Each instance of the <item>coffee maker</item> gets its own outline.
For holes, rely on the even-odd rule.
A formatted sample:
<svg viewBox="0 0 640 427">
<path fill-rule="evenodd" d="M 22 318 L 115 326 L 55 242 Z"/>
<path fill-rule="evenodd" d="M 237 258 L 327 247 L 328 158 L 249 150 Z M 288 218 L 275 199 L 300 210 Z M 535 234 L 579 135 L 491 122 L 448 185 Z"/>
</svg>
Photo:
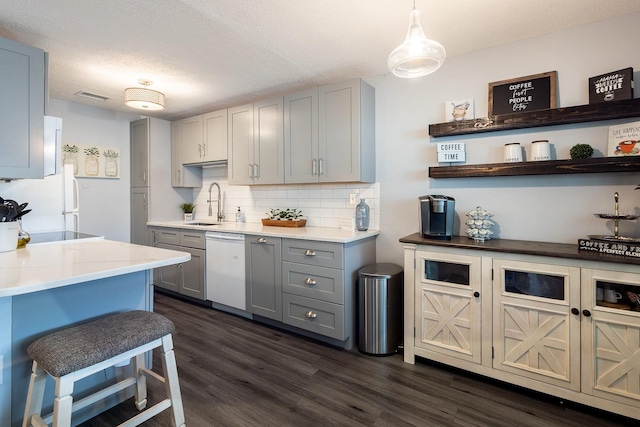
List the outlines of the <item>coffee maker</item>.
<svg viewBox="0 0 640 427">
<path fill-rule="evenodd" d="M 419 210 L 421 225 L 421 234 L 424 238 L 444 240 L 452 239 L 453 229 L 455 209 L 455 199 L 451 197 L 442 195 L 428 195 L 419 197 Z"/>
</svg>

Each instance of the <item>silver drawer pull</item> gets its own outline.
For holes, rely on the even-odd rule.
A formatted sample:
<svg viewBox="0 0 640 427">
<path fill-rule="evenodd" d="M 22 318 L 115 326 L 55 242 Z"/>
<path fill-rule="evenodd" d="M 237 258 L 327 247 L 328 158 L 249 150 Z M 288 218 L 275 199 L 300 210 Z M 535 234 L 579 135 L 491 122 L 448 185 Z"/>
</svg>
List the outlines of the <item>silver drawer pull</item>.
<svg viewBox="0 0 640 427">
<path fill-rule="evenodd" d="M 310 319 L 313 319 L 317 317 L 317 314 L 312 311 L 309 311 L 305 313 L 305 316 Z"/>
<path fill-rule="evenodd" d="M 305 284 L 310 285 L 315 285 L 316 283 L 316 281 L 312 278 L 308 278 L 305 280 Z"/>
<path fill-rule="evenodd" d="M 306 256 L 314 256 L 316 255 L 315 251 L 311 250 L 306 250 L 304 254 Z"/>
<path fill-rule="evenodd" d="M 261 237 L 257 239 L 257 242 L 260 243 L 265 243 L 267 242 L 266 238 L 262 237 Z"/>
</svg>

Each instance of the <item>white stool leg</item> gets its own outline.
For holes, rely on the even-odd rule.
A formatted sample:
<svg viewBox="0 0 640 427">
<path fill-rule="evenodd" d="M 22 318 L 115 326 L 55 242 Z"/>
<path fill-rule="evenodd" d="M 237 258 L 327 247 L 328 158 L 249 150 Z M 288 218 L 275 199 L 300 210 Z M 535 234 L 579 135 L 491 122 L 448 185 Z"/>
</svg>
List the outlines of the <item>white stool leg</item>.
<svg viewBox="0 0 640 427">
<path fill-rule="evenodd" d="M 135 403 L 137 410 L 142 410 L 146 408 L 147 402 L 147 394 L 146 377 L 141 369 L 145 367 L 145 353 L 142 353 L 133 358 L 133 374 L 136 379 L 135 394 Z"/>
<path fill-rule="evenodd" d="M 73 399 L 72 395 L 74 387 L 74 380 L 73 373 L 59 378 L 55 378 L 56 384 L 55 391 L 56 397 L 54 401 L 53 418 L 53 427 L 69 427 L 71 424 L 71 420 L 73 408 Z"/>
<path fill-rule="evenodd" d="M 31 419 L 33 415 L 40 416 L 42 408 L 47 373 L 34 361 L 32 365 L 32 373 L 30 376 L 30 380 L 26 405 L 25 408 L 25 412 L 22 425 L 24 427 L 30 427 L 32 424 Z"/>
<path fill-rule="evenodd" d="M 182 403 L 177 370 L 177 366 L 173 349 L 172 336 L 169 334 L 162 338 L 162 358 L 163 369 L 165 376 L 165 388 L 169 399 L 171 399 L 171 409 L 173 416 L 173 422 L 175 427 L 185 427 L 185 422 L 184 411 Z"/>
</svg>

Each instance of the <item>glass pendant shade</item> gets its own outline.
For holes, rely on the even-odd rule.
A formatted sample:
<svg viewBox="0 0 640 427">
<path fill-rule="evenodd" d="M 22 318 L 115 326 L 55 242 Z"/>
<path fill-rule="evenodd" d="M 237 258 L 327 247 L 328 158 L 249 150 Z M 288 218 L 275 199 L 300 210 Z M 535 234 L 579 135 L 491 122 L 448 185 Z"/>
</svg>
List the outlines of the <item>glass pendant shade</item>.
<svg viewBox="0 0 640 427">
<path fill-rule="evenodd" d="M 443 46 L 439 43 L 433 40 L 428 39 L 425 35 L 419 21 L 420 16 L 418 11 L 414 8 L 410 15 L 410 24 L 408 32 L 404 42 L 392 51 L 388 58 L 388 67 L 397 77 L 406 78 L 420 77 L 431 73 L 435 71 L 444 63 L 446 56 L 446 52 Z"/>
<path fill-rule="evenodd" d="M 165 96 L 161 93 L 150 89 L 133 87 L 125 89 L 125 104 L 134 108 L 149 110 L 160 110 L 164 109 Z"/>
</svg>

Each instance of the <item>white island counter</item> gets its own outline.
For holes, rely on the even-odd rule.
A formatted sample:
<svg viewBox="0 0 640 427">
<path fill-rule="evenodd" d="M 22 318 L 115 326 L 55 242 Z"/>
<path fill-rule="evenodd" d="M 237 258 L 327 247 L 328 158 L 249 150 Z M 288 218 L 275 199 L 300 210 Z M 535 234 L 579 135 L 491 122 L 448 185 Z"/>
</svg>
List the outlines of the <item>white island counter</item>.
<svg viewBox="0 0 640 427">
<path fill-rule="evenodd" d="M 187 253 L 106 240 L 76 240 L 53 244 L 28 246 L 23 249 L 0 254 L 0 426 L 20 426 L 26 397 L 31 362 L 25 350 L 32 341 L 50 332 L 106 314 L 136 309 L 153 310 L 152 268 L 187 262 L 191 256 Z M 78 390 L 90 388 L 99 382 L 115 382 L 116 371 L 112 368 L 104 373 L 82 380 L 78 385 Z M 96 411 L 88 407 L 88 411 L 78 413 L 78 420 L 90 418 Z M 51 400 L 51 395 L 45 404 Z M 107 404 L 119 403 L 114 401 Z"/>
</svg>

